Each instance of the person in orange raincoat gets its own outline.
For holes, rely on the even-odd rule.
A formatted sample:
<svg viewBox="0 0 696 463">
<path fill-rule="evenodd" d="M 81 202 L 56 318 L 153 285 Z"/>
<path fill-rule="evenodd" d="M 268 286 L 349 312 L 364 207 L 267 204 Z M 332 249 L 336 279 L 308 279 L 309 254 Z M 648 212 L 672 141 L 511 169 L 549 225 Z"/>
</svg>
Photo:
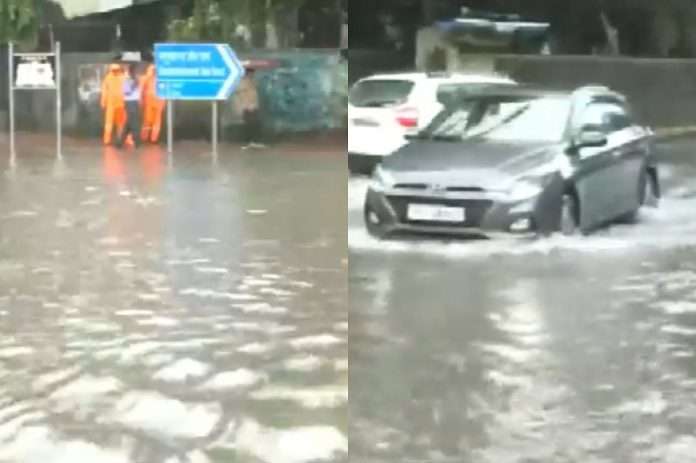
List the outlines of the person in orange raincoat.
<svg viewBox="0 0 696 463">
<path fill-rule="evenodd" d="M 165 101 L 157 97 L 156 88 L 156 72 L 154 64 L 150 64 L 147 69 L 141 80 L 141 99 L 143 119 L 143 124 L 141 134 L 141 140 L 145 143 L 158 143 L 162 126 L 162 121 L 163 111 L 165 107 Z"/>
<path fill-rule="evenodd" d="M 102 84 L 101 95 L 101 107 L 104 112 L 104 122 L 103 141 L 104 145 L 110 145 L 113 140 L 113 129 L 115 124 L 117 131 L 117 140 L 120 140 L 126 121 L 126 114 L 125 101 L 123 89 L 124 83 L 124 75 L 121 68 L 118 64 L 113 64 L 109 66 L 109 70 Z"/>
</svg>

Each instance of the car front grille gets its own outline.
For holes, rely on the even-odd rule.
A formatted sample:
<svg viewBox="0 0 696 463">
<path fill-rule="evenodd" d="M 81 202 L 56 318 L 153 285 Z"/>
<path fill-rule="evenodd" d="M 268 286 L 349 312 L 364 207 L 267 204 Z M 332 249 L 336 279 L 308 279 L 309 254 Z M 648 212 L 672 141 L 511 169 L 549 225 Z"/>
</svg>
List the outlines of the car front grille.
<svg viewBox="0 0 696 463">
<path fill-rule="evenodd" d="M 455 186 L 451 186 L 444 189 L 448 192 L 459 193 L 484 193 L 485 191 L 483 188 L 479 187 L 465 187 Z"/>
<path fill-rule="evenodd" d="M 428 184 L 422 183 L 398 183 L 393 186 L 394 189 L 398 189 L 419 190 L 424 190 L 428 189 Z"/>
<path fill-rule="evenodd" d="M 452 199 L 443 199 L 402 196 L 388 196 L 387 199 L 397 216 L 399 221 L 406 224 L 438 226 L 447 225 L 439 222 L 432 222 L 414 221 L 408 219 L 408 204 L 414 204 L 435 205 L 449 207 L 459 207 L 466 209 L 466 218 L 464 223 L 458 223 L 454 225 L 466 228 L 474 228 L 479 227 L 486 213 L 494 203 L 490 200 L 466 199 L 467 200 Z"/>
</svg>

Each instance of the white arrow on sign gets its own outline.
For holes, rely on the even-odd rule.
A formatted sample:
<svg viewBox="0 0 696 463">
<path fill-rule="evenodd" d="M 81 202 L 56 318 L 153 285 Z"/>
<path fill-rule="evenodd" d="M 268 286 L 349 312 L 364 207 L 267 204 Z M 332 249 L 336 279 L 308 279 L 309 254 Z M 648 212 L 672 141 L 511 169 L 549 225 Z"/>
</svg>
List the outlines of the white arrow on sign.
<svg viewBox="0 0 696 463">
<path fill-rule="evenodd" d="M 229 98 L 245 74 L 245 70 L 230 47 L 224 44 L 218 44 L 217 47 L 218 52 L 223 59 L 230 73 L 227 79 L 217 95 L 217 100 L 225 100 Z"/>
</svg>

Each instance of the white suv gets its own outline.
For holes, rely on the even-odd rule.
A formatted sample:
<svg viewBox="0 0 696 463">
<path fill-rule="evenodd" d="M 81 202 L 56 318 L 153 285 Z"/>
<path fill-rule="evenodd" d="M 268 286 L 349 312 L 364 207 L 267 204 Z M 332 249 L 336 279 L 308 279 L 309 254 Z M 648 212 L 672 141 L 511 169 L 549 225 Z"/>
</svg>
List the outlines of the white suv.
<svg viewBox="0 0 696 463">
<path fill-rule="evenodd" d="M 375 75 L 356 82 L 349 93 L 348 116 L 349 122 L 348 155 L 349 170 L 354 173 L 369 174 L 383 157 L 392 153 L 407 143 L 405 136 L 425 128 L 436 115 L 443 109 L 448 97 L 456 96 L 463 91 L 484 85 L 516 85 L 514 81 L 507 77 L 487 75 L 434 73 L 410 73 Z"/>
</svg>

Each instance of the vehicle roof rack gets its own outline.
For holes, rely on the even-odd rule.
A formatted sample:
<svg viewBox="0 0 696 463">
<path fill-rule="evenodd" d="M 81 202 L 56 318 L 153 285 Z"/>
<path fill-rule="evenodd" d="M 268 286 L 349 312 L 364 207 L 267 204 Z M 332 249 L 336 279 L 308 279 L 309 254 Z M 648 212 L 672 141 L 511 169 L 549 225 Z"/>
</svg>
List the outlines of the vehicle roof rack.
<svg viewBox="0 0 696 463">
<path fill-rule="evenodd" d="M 438 78 L 449 77 L 453 74 L 447 71 L 427 71 L 426 74 L 428 78 Z"/>
<path fill-rule="evenodd" d="M 587 97 L 594 99 L 605 100 L 613 102 L 627 103 L 627 99 L 625 95 L 616 91 L 605 85 L 588 85 L 579 88 L 572 93 L 580 96 L 584 95 Z"/>
<path fill-rule="evenodd" d="M 591 84 L 589 85 L 585 85 L 580 87 L 575 91 L 580 92 L 612 92 L 612 91 L 608 86 L 599 84 Z"/>
</svg>

